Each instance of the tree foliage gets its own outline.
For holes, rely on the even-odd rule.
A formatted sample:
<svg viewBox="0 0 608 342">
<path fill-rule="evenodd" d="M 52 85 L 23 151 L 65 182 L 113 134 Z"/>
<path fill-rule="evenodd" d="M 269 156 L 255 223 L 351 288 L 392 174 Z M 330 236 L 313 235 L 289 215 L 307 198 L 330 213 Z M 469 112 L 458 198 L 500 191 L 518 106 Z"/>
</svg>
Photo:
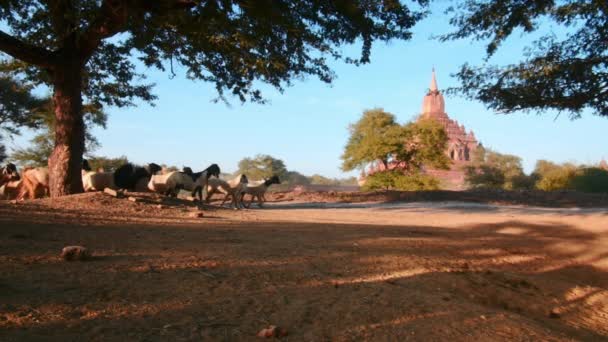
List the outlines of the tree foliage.
<svg viewBox="0 0 608 342">
<path fill-rule="evenodd" d="M 437 178 L 417 172 L 404 173 L 402 170 L 387 170 L 385 171 L 377 172 L 367 177 L 365 183 L 362 188 L 365 190 L 391 190 L 414 191 L 425 191 L 440 190 L 440 183 Z"/>
<path fill-rule="evenodd" d="M 401 150 L 404 144 L 405 136 L 403 128 L 397 123 L 394 115 L 381 109 L 373 109 L 371 110 L 366 110 L 360 120 L 349 126 L 350 136 L 346 145 L 342 158 L 342 170 L 349 171 L 359 168 L 364 168 L 369 164 L 376 161 L 380 161 L 385 167 L 393 158 L 395 153 Z"/>
<path fill-rule="evenodd" d="M 97 170 L 101 168 L 108 172 L 113 172 L 119 167 L 125 164 L 129 163 L 127 156 L 114 157 L 116 158 L 101 156 L 97 156 L 93 155 L 88 157 L 88 161 L 90 166 L 92 170 Z"/>
<path fill-rule="evenodd" d="M 448 168 L 449 160 L 444 152 L 447 146 L 447 134 L 439 123 L 431 119 L 422 119 L 402 125 L 397 123 L 393 114 L 385 112 L 381 109 L 365 110 L 361 119 L 349 127 L 350 136 L 342 156 L 342 170 L 348 171 L 358 168 L 363 169 L 373 162 L 380 162 L 386 170 L 391 162 L 401 162 L 405 171 L 417 171 L 424 165 L 440 168 Z"/>
<path fill-rule="evenodd" d="M 482 146 L 478 146 L 473 155 L 472 164 L 465 167 L 465 179 L 469 186 L 476 188 L 501 189 L 508 190 L 531 188 L 534 183 L 524 174 L 521 162 L 521 158 L 514 155 L 502 154 L 486 148 Z"/>
<path fill-rule="evenodd" d="M 410 29 L 424 14 L 417 9 L 413 10 L 396 0 L 371 1 L 279 0 L 244 1 L 144 0 L 112 0 L 0 1 L 0 19 L 4 24 L 0 36 L 0 50 L 14 58 L 3 65 L 3 70 L 18 74 L 33 85 L 46 85 L 52 88 L 57 120 L 54 151 L 49 161 L 51 197 L 82 191 L 78 168 L 84 151 L 84 132 L 82 116 L 82 100 L 99 108 L 105 105 L 122 107 L 135 104 L 136 99 L 153 102 L 152 85 L 145 82 L 145 75 L 137 71 L 134 59 L 138 59 L 148 68 L 167 70 L 174 77 L 174 65 L 181 65 L 187 77 L 213 83 L 220 98 L 227 92 L 242 100 L 263 101 L 259 83 L 267 83 L 281 90 L 294 79 L 311 75 L 330 83 L 335 76 L 327 64 L 328 57 L 356 64 L 369 62 L 373 41 L 408 40 L 411 36 Z M 361 43 L 361 54 L 355 57 L 342 55 L 341 45 Z M 427 0 L 412 1 L 417 8 L 426 5 Z"/>
<path fill-rule="evenodd" d="M 540 190 L 548 191 L 563 190 L 575 190 L 585 192 L 608 192 L 608 171 L 600 166 L 602 165 L 594 166 L 576 165 L 572 163 L 557 164 L 546 160 L 538 160 L 532 176 L 535 181 L 535 187 Z"/>
<path fill-rule="evenodd" d="M 309 177 L 310 184 L 318 185 L 339 186 L 348 186 L 357 185 L 357 177 L 351 177 L 340 179 L 334 178 L 330 178 L 317 174 L 315 174 Z"/>
<path fill-rule="evenodd" d="M 281 179 L 285 178 L 287 171 L 286 167 L 283 161 L 280 159 L 275 158 L 269 155 L 258 154 L 253 158 L 243 158 L 238 164 L 238 174 L 246 174 L 251 179 L 257 180 L 266 179 L 276 175 Z"/>
<path fill-rule="evenodd" d="M 472 99 L 479 100 L 498 112 L 509 113 L 517 111 L 543 111 L 551 109 L 569 113 L 572 118 L 578 118 L 585 109 L 597 115 L 608 117 L 608 5 L 607 1 L 573 0 L 566 1 L 544 0 L 527 1 L 511 0 L 500 1 L 488 0 L 468 0 L 462 2 L 456 9 L 452 8 L 453 17 L 450 22 L 456 26 L 456 31 L 443 36 L 443 40 L 469 38 L 488 41 L 487 50 L 488 58 L 493 55 L 507 38 L 517 32 L 531 33 L 550 23 L 555 26 L 553 31 L 562 30 L 567 33 L 561 38 L 552 33 L 543 36 L 528 47 L 523 60 L 514 64 L 499 66 L 486 64 L 479 66 L 463 65 L 457 75 L 461 82 L 460 92 Z"/>
<path fill-rule="evenodd" d="M 38 113 L 37 133 L 30 141 L 30 146 L 23 148 L 16 148 L 11 155 L 12 159 L 24 165 L 41 166 L 47 166 L 49 157 L 53 151 L 56 120 L 52 110 L 51 100 L 47 98 L 44 106 Z M 90 129 L 94 126 L 106 127 L 107 118 L 107 114 L 93 106 L 86 106 L 85 121 L 87 129 L 85 133 L 85 151 L 89 159 L 93 160 L 91 153 L 99 148 L 100 144 L 96 137 L 91 133 Z M 98 167 L 90 164 L 94 170 Z"/>
<path fill-rule="evenodd" d="M 0 130 L 7 136 L 15 135 L 19 134 L 19 129 L 23 127 L 34 128 L 38 128 L 42 122 L 41 111 L 45 110 L 48 99 L 39 98 L 31 94 L 31 87 L 20 82 L 5 74 L 0 74 Z"/>
</svg>

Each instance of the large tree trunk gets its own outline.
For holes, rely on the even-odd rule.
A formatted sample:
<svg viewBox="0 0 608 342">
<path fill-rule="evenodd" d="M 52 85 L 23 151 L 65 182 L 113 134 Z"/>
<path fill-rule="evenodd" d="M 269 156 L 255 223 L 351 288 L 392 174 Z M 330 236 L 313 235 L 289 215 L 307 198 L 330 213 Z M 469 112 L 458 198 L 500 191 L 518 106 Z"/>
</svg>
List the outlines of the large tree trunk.
<svg viewBox="0 0 608 342">
<path fill-rule="evenodd" d="M 55 147 L 49 159 L 50 189 L 51 198 L 82 192 L 81 167 L 85 144 L 85 129 L 82 110 L 82 64 L 73 59 L 66 59 L 64 64 L 54 70 L 53 74 L 54 84 L 53 100 L 55 111 L 56 124 L 55 131 Z"/>
</svg>

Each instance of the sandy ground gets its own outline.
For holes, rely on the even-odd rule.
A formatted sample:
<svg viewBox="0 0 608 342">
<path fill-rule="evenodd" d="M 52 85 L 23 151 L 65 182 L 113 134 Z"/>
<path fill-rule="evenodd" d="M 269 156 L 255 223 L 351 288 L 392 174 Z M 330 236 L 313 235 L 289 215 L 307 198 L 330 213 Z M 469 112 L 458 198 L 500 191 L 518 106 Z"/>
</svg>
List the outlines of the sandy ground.
<svg viewBox="0 0 608 342">
<path fill-rule="evenodd" d="M 261 340 L 255 333 L 272 323 L 288 331 L 285 341 L 400 341 L 409 340 L 432 341 L 533 341 L 608 340 L 608 208 L 559 208 L 487 204 L 456 201 L 335 203 L 328 201 L 298 203 L 294 201 L 268 203 L 264 209 L 235 210 L 204 207 L 204 218 L 191 217 L 200 210 L 191 203 L 142 194 L 138 203 L 97 194 L 82 194 L 56 200 L 38 200 L 22 204 L 0 203 L 0 341 L 44 340 L 133 341 Z M 65 262 L 58 257 L 62 246 L 80 244 L 92 249 L 94 257 L 88 262 Z"/>
</svg>

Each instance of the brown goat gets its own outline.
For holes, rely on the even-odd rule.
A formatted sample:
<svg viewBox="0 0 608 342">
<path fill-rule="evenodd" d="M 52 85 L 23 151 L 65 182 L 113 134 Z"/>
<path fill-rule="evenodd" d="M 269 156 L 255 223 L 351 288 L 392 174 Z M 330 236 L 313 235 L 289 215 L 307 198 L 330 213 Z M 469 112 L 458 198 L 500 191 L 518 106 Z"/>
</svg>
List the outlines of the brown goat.
<svg viewBox="0 0 608 342">
<path fill-rule="evenodd" d="M 44 167 L 33 168 L 29 167 L 23 169 L 22 176 L 22 181 L 20 185 L 21 188 L 17 197 L 17 200 L 21 200 L 26 199 L 26 195 L 29 199 L 33 199 L 48 196 L 49 192 L 49 179 L 48 168 Z"/>
</svg>

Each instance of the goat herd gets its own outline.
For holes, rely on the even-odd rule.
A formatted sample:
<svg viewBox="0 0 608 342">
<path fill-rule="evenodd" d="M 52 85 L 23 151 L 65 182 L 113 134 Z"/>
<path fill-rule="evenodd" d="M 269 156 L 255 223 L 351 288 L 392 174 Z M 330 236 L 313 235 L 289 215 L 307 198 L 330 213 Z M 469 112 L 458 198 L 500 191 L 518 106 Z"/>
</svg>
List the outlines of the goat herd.
<svg viewBox="0 0 608 342">
<path fill-rule="evenodd" d="M 113 172 L 106 172 L 101 169 L 93 171 L 87 160 L 83 160 L 82 169 L 82 182 L 84 191 L 102 191 L 106 188 L 143 192 L 151 191 L 174 197 L 182 190 L 190 191 L 192 196 L 202 202 L 204 190 L 206 190 L 205 202 L 209 202 L 212 195 L 219 192 L 225 195 L 221 205 L 231 198 L 232 207 L 236 209 L 244 208 L 244 195 L 250 195 L 249 207 L 256 198 L 260 208 L 265 200 L 265 193 L 272 184 L 281 184 L 277 175 L 262 181 L 250 182 L 246 175 L 241 174 L 228 181 L 219 178 L 220 168 L 216 163 L 199 172 L 193 172 L 191 168 L 185 166 L 182 171 L 174 171 L 166 172 L 157 164 L 151 163 L 144 167 L 139 167 L 129 163 L 120 166 Z M 0 199 L 14 199 L 19 200 L 39 198 L 49 195 L 49 173 L 47 167 L 24 167 L 20 175 L 15 164 L 10 163 L 1 168 L 0 187 Z"/>
</svg>

